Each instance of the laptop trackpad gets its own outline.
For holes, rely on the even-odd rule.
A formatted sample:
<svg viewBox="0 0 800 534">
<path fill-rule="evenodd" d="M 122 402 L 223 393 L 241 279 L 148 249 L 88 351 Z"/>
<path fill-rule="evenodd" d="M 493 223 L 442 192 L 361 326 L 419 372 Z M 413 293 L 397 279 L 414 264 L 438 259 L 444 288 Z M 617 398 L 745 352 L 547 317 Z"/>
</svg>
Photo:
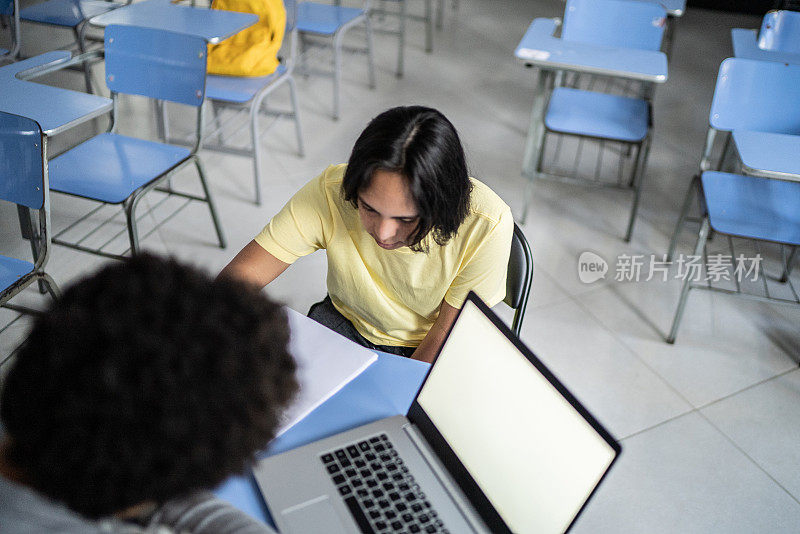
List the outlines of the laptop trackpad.
<svg viewBox="0 0 800 534">
<path fill-rule="evenodd" d="M 341 520 L 327 496 L 322 497 L 293 507 L 282 512 L 282 515 L 286 522 L 289 528 L 288 532 L 295 533 L 304 533 L 323 532 L 331 534 L 347 534 L 349 531 L 345 529 L 341 522 Z"/>
</svg>

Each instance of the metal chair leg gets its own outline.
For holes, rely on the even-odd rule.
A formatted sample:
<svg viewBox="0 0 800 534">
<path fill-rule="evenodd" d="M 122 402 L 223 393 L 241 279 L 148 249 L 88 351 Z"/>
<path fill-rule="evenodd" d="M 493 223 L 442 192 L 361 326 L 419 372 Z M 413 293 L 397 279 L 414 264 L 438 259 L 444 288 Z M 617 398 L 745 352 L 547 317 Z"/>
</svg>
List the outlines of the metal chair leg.
<svg viewBox="0 0 800 534">
<path fill-rule="evenodd" d="M 398 25 L 398 53 L 396 77 L 401 78 L 404 73 L 404 59 L 405 37 L 406 28 L 407 6 L 407 0 L 402 0 L 399 7 L 400 9 Z"/>
<path fill-rule="evenodd" d="M 687 278 L 683 284 L 677 308 L 670 331 L 666 339 L 667 343 L 672 344 L 675 342 L 677 331 L 680 324 L 685 307 L 689 292 L 691 288 L 691 281 Z M 700 256 L 704 250 L 710 225 L 707 217 L 704 217 L 698 236 L 698 240 L 694 252 L 694 256 Z"/>
<path fill-rule="evenodd" d="M 79 30 L 76 26 L 72 29 L 81 54 L 86 53 L 83 33 L 87 23 L 84 23 Z M 87 92 L 91 94 L 93 93 L 91 75 L 88 62 L 84 61 L 82 64 Z"/>
<path fill-rule="evenodd" d="M 211 106 L 213 118 L 215 126 L 217 133 L 217 141 L 221 146 L 224 142 L 222 130 L 222 125 L 221 120 L 219 114 L 219 107 L 215 101 L 211 101 Z"/>
<path fill-rule="evenodd" d="M 797 257 L 800 247 L 794 246 L 790 254 L 787 259 L 785 253 L 785 247 L 782 247 L 782 255 L 785 259 L 785 261 L 782 275 L 779 282 L 783 283 L 787 282 L 792 271 L 794 262 Z"/>
<path fill-rule="evenodd" d="M 136 196 L 126 200 L 124 204 L 124 209 L 126 217 L 131 253 L 131 256 L 137 256 L 140 250 L 139 245 L 139 240 L 137 222 L 135 215 L 135 211 L 142 196 Z"/>
<path fill-rule="evenodd" d="M 341 31 L 337 31 L 334 36 L 333 57 L 334 62 L 333 83 L 333 119 L 338 121 L 340 108 L 340 95 L 341 73 L 341 64 L 342 44 L 343 34 Z"/>
<path fill-rule="evenodd" d="M 299 111 L 298 99 L 296 89 L 296 85 L 293 77 L 289 77 L 286 82 L 289 84 L 291 101 L 294 112 L 294 117 L 296 128 L 296 133 L 298 149 L 298 155 L 303 158 L 305 154 Z"/>
<path fill-rule="evenodd" d="M 426 36 L 426 53 L 431 53 L 433 50 L 433 0 L 425 0 Z"/>
<path fill-rule="evenodd" d="M 648 137 L 637 151 L 637 159 L 633 177 L 634 197 L 626 234 L 624 239 L 625 243 L 630 242 L 640 202 L 641 193 L 643 185 L 647 162 L 651 145 L 651 141 Z"/>
<path fill-rule="evenodd" d="M 261 205 L 261 170 L 262 166 L 261 161 L 260 141 L 258 121 L 259 111 L 263 101 L 259 99 L 251 105 L 250 112 L 251 141 L 253 153 L 255 201 L 256 205 Z M 201 180 L 203 179 L 201 175 Z"/>
<path fill-rule="evenodd" d="M 39 283 L 46 287 L 48 292 L 54 300 L 60 299 L 60 291 L 57 285 L 48 273 L 41 273 L 39 277 Z"/>
<path fill-rule="evenodd" d="M 372 25 L 368 14 L 365 17 L 365 26 L 368 68 L 369 84 L 370 89 L 375 89 L 376 85 L 375 64 L 374 58 L 373 35 Z"/>
<path fill-rule="evenodd" d="M 687 215 L 694 194 L 699 194 L 699 178 L 695 174 L 692 178 L 686 193 L 683 205 L 671 239 L 666 258 L 666 261 L 671 262 L 673 258 L 674 253 L 677 243 L 677 239 Z"/>
<path fill-rule="evenodd" d="M 208 204 L 214 226 L 219 240 L 220 248 L 226 248 L 226 243 L 213 200 L 205 177 L 205 173 L 199 158 L 194 155 L 194 162 L 197 169 L 201 184 L 205 195 L 206 201 Z"/>
</svg>

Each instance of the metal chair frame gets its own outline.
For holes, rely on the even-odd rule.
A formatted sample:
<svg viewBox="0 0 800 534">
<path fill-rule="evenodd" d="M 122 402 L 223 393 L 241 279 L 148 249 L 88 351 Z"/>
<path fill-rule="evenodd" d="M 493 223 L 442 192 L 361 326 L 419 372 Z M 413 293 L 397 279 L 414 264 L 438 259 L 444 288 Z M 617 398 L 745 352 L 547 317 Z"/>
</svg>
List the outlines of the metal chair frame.
<svg viewBox="0 0 800 534">
<path fill-rule="evenodd" d="M 437 29 L 441 29 L 443 25 L 443 15 L 445 0 L 436 0 L 437 10 L 435 21 L 434 16 L 433 0 L 425 0 L 425 16 L 408 13 L 407 0 L 381 0 L 381 7 L 372 9 L 369 16 L 381 18 L 388 16 L 398 17 L 397 29 L 375 28 L 376 32 L 398 36 L 398 50 L 396 74 L 398 78 L 403 76 L 404 70 L 404 63 L 406 35 L 406 21 L 410 20 L 424 22 L 426 26 L 425 43 L 425 51 L 430 54 L 433 50 L 433 31 L 435 23 Z M 397 10 L 386 9 L 387 2 L 399 4 Z"/>
<path fill-rule="evenodd" d="M 74 7 L 78 14 L 76 25 L 66 25 L 35 19 L 30 14 L 25 12 L 29 9 L 38 7 L 40 3 L 25 9 L 22 9 L 20 13 L 20 20 L 34 24 L 41 24 L 61 28 L 68 28 L 72 30 L 73 35 L 77 49 L 81 55 L 88 52 L 87 41 L 101 40 L 94 38 L 88 38 L 87 31 L 89 26 L 88 22 L 92 15 L 87 16 L 83 10 L 80 0 L 72 0 Z M 90 66 L 88 60 L 81 63 L 87 91 L 91 93 L 93 91 Z M 109 11 L 116 8 L 123 7 L 130 4 L 133 0 L 124 0 L 120 2 L 113 0 L 104 0 L 110 5 Z M 52 0 L 46 0 L 40 4 L 44 5 Z"/>
<path fill-rule="evenodd" d="M 707 171 L 731 171 L 741 176 L 747 176 L 746 170 L 737 159 L 732 141 L 731 131 L 735 128 L 750 126 L 759 131 L 768 131 L 768 121 L 758 119 L 758 124 L 750 124 L 754 119 L 731 111 L 731 96 L 726 94 L 727 103 L 717 104 L 720 95 L 726 87 L 737 87 L 750 94 L 743 79 L 733 79 L 735 71 L 727 70 L 728 66 L 744 65 L 749 62 L 766 70 L 799 69 L 794 66 L 736 58 L 730 58 L 725 60 L 720 68 L 714 100 L 710 113 L 709 126 L 700 162 L 700 171 L 690 182 L 670 243 L 666 260 L 672 261 L 676 249 L 678 236 L 684 224 L 688 221 L 701 223 L 693 255 L 705 257 L 706 244 L 717 231 L 711 225 L 701 177 Z M 781 246 L 781 275 L 774 279 L 788 285 L 793 298 L 787 299 L 770 295 L 766 274 L 761 266 L 764 296 L 744 292 L 737 281 L 735 290 L 715 287 L 709 283 L 699 284 L 685 279 L 671 328 L 665 340 L 671 344 L 675 341 L 689 293 L 693 289 L 703 289 L 720 293 L 740 296 L 753 300 L 794 305 L 800 305 L 800 294 L 793 286 L 790 275 L 800 247 L 798 243 L 784 243 L 753 236 L 736 235 L 732 237 L 748 239 L 754 242 L 776 243 Z M 699 217 L 693 218 L 688 215 L 694 200 L 698 205 Z M 748 101 L 753 114 L 758 114 L 761 108 L 758 101 Z M 732 257 L 734 252 L 731 235 L 719 232 L 727 238 Z M 723 135 L 719 157 L 715 159 L 715 147 Z M 779 95 L 763 95 L 762 100 L 772 102 Z M 758 71 L 757 76 L 764 77 L 766 73 Z M 778 128 L 786 128 L 786 124 L 781 124 Z"/>
<path fill-rule="evenodd" d="M 506 294 L 503 302 L 515 310 L 511 328 L 515 335 L 520 336 L 522 323 L 526 310 L 532 284 L 534 268 L 533 257 L 530 246 L 522 230 L 514 223 L 511 250 L 507 271 Z"/>
<path fill-rule="evenodd" d="M 21 43 L 20 15 L 19 0 L 0 0 L 0 15 L 7 17 L 11 30 L 11 49 L 4 51 L 0 48 L 0 61 L 16 61 L 19 54 Z"/>
<path fill-rule="evenodd" d="M 646 102 L 647 108 L 647 133 L 641 140 L 633 141 L 555 130 L 547 126 L 547 120 L 542 121 L 539 141 L 534 147 L 533 169 L 527 169 L 523 172 L 529 175 L 528 189 L 532 187 L 535 179 L 540 178 L 575 184 L 628 189 L 633 190 L 633 199 L 625 235 L 624 242 L 630 242 L 641 198 L 641 192 L 651 145 L 653 124 L 652 103 L 655 90 L 655 83 L 640 82 L 640 86 L 635 93 L 635 97 Z M 597 175 L 601 165 L 595 165 L 595 178 L 592 182 L 573 176 L 543 171 L 545 145 L 549 134 L 579 138 L 579 156 L 583 140 L 599 141 L 600 145 L 599 157 L 602 157 L 605 142 L 615 143 L 627 148 L 619 153 L 627 159 L 631 156 L 632 148 L 636 146 L 636 152 L 631 161 L 631 173 L 626 183 L 618 181 L 617 183 L 601 181 Z M 570 87 L 577 88 L 581 77 L 576 75 L 568 84 L 563 71 L 539 70 L 537 86 L 543 88 L 548 96 L 544 103 L 544 116 L 550 108 L 550 98 L 557 87 Z M 527 217 L 531 192 L 527 190 L 525 204 L 521 220 L 524 224 Z M 590 88 L 581 91 L 595 92 L 593 85 L 598 76 L 590 76 Z M 570 0 L 565 8 L 569 10 L 574 9 Z M 660 44 L 663 44 L 664 34 L 662 30 Z M 567 28 L 562 27 L 562 38 Z M 663 9 L 656 6 L 649 6 L 653 9 Z M 531 112 L 536 115 L 537 110 Z"/>
<path fill-rule="evenodd" d="M 263 173 L 262 157 L 260 151 L 260 139 L 275 123 L 280 118 L 294 118 L 299 157 L 305 156 L 296 85 L 293 75 L 297 55 L 298 35 L 296 24 L 296 13 L 287 13 L 287 33 L 289 40 L 288 54 L 282 60 L 282 65 L 286 68 L 283 72 L 270 75 L 264 86 L 256 92 L 248 102 L 235 102 L 207 94 L 206 99 L 211 105 L 215 123 L 214 128 L 204 132 L 206 140 L 203 144 L 204 149 L 253 158 L 255 202 L 260 205 L 262 197 L 261 184 Z M 244 112 L 248 112 L 251 144 L 251 148 L 243 148 L 226 143 L 223 136 L 223 129 L 229 121 L 221 122 L 219 112 L 223 109 L 230 109 L 236 112 L 235 118 Z M 288 85 L 293 111 L 274 110 L 265 107 L 268 98 L 273 92 L 284 84 Z M 164 138 L 171 142 L 169 135 L 166 111 L 162 107 L 160 113 Z M 263 129 L 259 126 L 259 119 L 262 114 L 272 117 L 272 121 Z M 296 11 L 296 2 L 283 2 L 288 8 Z M 217 139 L 216 144 L 208 140 L 215 135 Z"/>
<path fill-rule="evenodd" d="M 11 304 L 8 301 L 28 286 L 35 282 L 39 282 L 55 300 L 60 294 L 58 287 L 50 275 L 46 273 L 44 269 L 50 255 L 51 242 L 50 229 L 50 209 L 48 185 L 47 146 L 47 139 L 42 133 L 41 128 L 35 121 L 0 112 L 0 122 L 5 117 L 15 117 L 28 123 L 36 136 L 35 140 L 31 140 L 35 148 L 39 149 L 40 163 L 39 167 L 41 180 L 36 183 L 37 193 L 41 190 L 41 202 L 35 205 L 17 204 L 21 214 L 28 216 L 27 223 L 36 221 L 37 225 L 30 229 L 34 232 L 29 236 L 33 250 L 34 262 L 32 270 L 7 287 L 0 289 L 0 306 L 24 313 L 30 313 L 34 311 L 25 307 Z M 30 210 L 35 210 L 36 214 L 33 218 Z"/>
<path fill-rule="evenodd" d="M 332 35 L 308 31 L 299 30 L 300 54 L 300 69 L 304 75 L 314 74 L 333 78 L 333 105 L 332 118 L 337 121 L 340 115 L 342 55 L 344 50 L 343 43 L 344 37 L 349 30 L 361 24 L 364 25 L 366 36 L 366 47 L 357 49 L 347 48 L 347 52 L 363 53 L 367 54 L 369 86 L 373 90 L 376 86 L 373 46 L 373 32 L 370 18 L 371 0 L 364 0 L 361 9 L 362 13 L 338 27 Z M 318 38 L 331 38 L 333 53 L 333 72 L 310 70 L 307 65 L 307 48 L 313 46 L 319 46 Z M 339 7 L 339 0 L 335 0 L 334 7 Z M 299 5 L 305 4 L 311 4 L 315 2 L 303 2 Z M 298 20 L 298 25 L 302 24 Z"/>
<path fill-rule="evenodd" d="M 151 180 L 133 191 L 121 202 L 108 202 L 91 198 L 89 199 L 99 203 L 98 207 L 83 216 L 53 236 L 52 242 L 78 250 L 114 259 L 124 259 L 127 251 L 134 255 L 140 252 L 140 239 L 144 239 L 174 216 L 192 201 L 199 201 L 208 204 L 211 216 L 221 249 L 226 246 L 222 229 L 208 185 L 204 168 L 197 153 L 202 143 L 202 127 L 204 118 L 203 89 L 197 91 L 197 104 L 192 104 L 196 109 L 196 137 L 188 155 L 156 176 Z M 118 233 L 100 247 L 94 248 L 81 245 L 81 243 L 114 218 L 107 220 L 76 242 L 62 240 L 60 237 L 107 205 L 121 204 L 126 220 L 126 226 L 130 247 L 120 254 L 111 253 L 102 250 L 124 231 Z M 138 219 L 152 212 L 160 203 L 138 217 L 136 211 L 141 201 L 146 194 L 154 190 L 166 194 L 168 198 L 174 196 L 183 198 L 184 202 L 166 218 L 157 224 L 146 234 L 140 238 L 137 225 Z M 200 196 L 173 189 L 170 179 L 173 174 L 192 163 L 196 166 L 204 195 Z M 148 30 L 131 26 L 116 26 L 112 25 L 105 28 L 107 66 L 109 53 L 109 41 L 113 42 L 117 31 L 123 31 L 127 29 L 144 30 L 155 33 L 178 35 L 171 32 L 159 30 Z M 127 93 L 110 89 L 114 105 L 109 126 L 105 133 L 117 135 L 117 120 L 119 96 Z M 205 58 L 205 42 L 199 38 L 188 36 L 182 37 L 197 41 L 197 47 L 201 50 L 199 57 Z M 82 198 L 89 198 L 81 195 L 57 189 L 51 185 L 53 191 Z M 114 73 L 106 72 L 106 78 L 111 82 L 114 78 Z M 72 149 L 58 156 L 61 157 L 70 153 Z M 152 98 L 156 98 L 147 94 L 137 93 Z M 79 57 L 72 62 L 84 59 Z"/>
</svg>

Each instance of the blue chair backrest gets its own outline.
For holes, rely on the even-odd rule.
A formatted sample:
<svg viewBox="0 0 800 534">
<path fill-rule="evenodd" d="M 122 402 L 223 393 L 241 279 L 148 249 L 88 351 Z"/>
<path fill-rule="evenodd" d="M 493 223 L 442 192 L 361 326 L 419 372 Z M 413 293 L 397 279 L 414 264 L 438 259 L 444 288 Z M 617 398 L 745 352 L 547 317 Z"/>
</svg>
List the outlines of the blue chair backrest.
<svg viewBox="0 0 800 534">
<path fill-rule="evenodd" d="M 200 37 L 161 30 L 131 26 L 111 25 L 105 28 L 105 65 L 107 86 L 114 92 L 138 95 L 200 107 L 204 99 L 207 53 L 206 42 Z"/>
<path fill-rule="evenodd" d="M 568 0 L 565 10 L 564 22 L 561 36 L 563 40 L 599 45 L 650 50 L 660 50 L 666 20 L 666 13 L 662 6 L 634 0 Z"/>
<path fill-rule="evenodd" d="M 44 204 L 45 196 L 43 144 L 41 129 L 37 121 L 0 111 L 0 199 L 8 201 L 34 209 L 41 209 Z"/>
<path fill-rule="evenodd" d="M 13 14 L 14 0 L 0 0 L 0 15 L 4 15 L 8 16 Z"/>
<path fill-rule="evenodd" d="M 792 53 L 800 53 L 800 12 L 780 10 L 782 11 L 769 11 L 763 19 L 759 35 L 758 46 L 763 49 L 772 51 Z"/>
<path fill-rule="evenodd" d="M 743 129 L 757 131 L 791 134 L 800 134 L 800 66 L 776 62 L 766 62 L 737 58 L 728 58 L 721 63 L 709 119 L 710 125 L 719 130 Z"/>
</svg>

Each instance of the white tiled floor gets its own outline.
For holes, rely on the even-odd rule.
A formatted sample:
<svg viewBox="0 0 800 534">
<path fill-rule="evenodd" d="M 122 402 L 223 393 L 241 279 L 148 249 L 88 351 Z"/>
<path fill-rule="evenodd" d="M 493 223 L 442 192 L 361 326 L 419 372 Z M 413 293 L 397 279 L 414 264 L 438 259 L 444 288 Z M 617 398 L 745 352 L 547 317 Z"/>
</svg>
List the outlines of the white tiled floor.
<svg viewBox="0 0 800 534">
<path fill-rule="evenodd" d="M 729 28 L 758 26 L 758 18 L 691 9 L 677 23 L 669 80 L 656 94 L 654 140 L 640 214 L 631 244 L 622 243 L 630 197 L 626 192 L 600 191 L 552 183 L 538 184 L 525 230 L 536 257 L 535 287 L 521 336 L 623 444 L 623 455 L 575 527 L 577 532 L 797 532 L 800 521 L 800 419 L 797 408 L 800 397 L 800 311 L 693 291 L 676 345 L 664 344 L 680 287 L 674 282 L 615 282 L 612 276 L 588 286 L 577 279 L 577 257 L 588 249 L 609 260 L 620 254 L 660 254 L 665 252 L 689 178 L 697 170 L 718 65 L 730 52 Z M 378 89 L 368 90 L 364 56 L 346 57 L 341 120 L 330 120 L 330 80 L 298 78 L 307 157 L 296 157 L 291 123 L 281 121 L 265 139 L 264 206 L 253 206 L 250 160 L 204 153 L 229 243 L 226 251 L 215 247 L 212 228 L 204 205 L 191 206 L 143 243 L 147 248 L 177 256 L 216 272 L 242 247 L 300 186 L 330 163 L 345 161 L 355 138 L 370 118 L 390 106 L 414 103 L 439 107 L 462 133 L 473 175 L 489 183 L 520 215 L 525 192 L 520 166 L 531 101 L 534 73 L 513 60 L 512 51 L 533 17 L 560 16 L 564 5 L 557 0 L 461 0 L 457 11 L 448 6 L 444 29 L 435 33 L 435 53 L 425 55 L 422 24 L 411 24 L 405 78 L 395 78 L 396 39 L 386 35 L 376 36 Z M 321 252 L 299 261 L 266 291 L 302 312 L 325 293 L 325 258 Z M 62 286 L 100 266 L 104 261 L 56 246 L 48 268 Z M 24 257 L 29 249 L 17 242 L 15 210 L 0 204 L 0 252 Z M 64 45 L 69 38 L 24 27 L 25 52 L 29 54 Z M 0 333 L 0 354 L 6 355 L 24 335 L 26 318 Z M 53 198 L 53 224 L 63 229 L 77 205 L 73 199 Z M 124 119 L 144 125 L 151 109 L 134 101 L 123 108 Z M 81 76 L 67 72 L 58 82 L 80 89 Z M 17 297 L 21 303 L 46 303 L 31 290 Z M 681 239 L 681 250 L 687 253 L 693 241 L 688 230 Z M 197 179 L 187 170 L 177 180 L 188 184 Z M 0 329 L 15 316 L 2 310 Z M 412 9 L 422 10 L 421 1 L 411 0 Z M 286 96 L 278 95 L 275 104 L 286 103 Z M 177 123 L 185 112 L 175 111 Z"/>
</svg>

